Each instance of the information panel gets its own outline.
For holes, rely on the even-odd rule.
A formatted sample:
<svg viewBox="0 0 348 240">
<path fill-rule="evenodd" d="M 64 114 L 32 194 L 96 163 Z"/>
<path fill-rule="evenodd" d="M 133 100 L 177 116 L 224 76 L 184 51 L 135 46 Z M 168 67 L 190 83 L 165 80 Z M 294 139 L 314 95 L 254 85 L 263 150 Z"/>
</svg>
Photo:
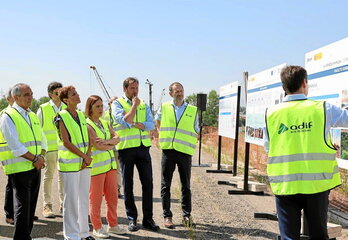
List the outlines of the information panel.
<svg viewBox="0 0 348 240">
<path fill-rule="evenodd" d="M 269 107 L 275 105 L 279 103 L 283 100 L 284 96 L 284 92 L 281 85 L 280 75 L 281 69 L 286 65 L 285 63 L 269 69 L 250 76 L 248 77 L 247 88 L 247 93 L 246 122 L 245 141 L 250 143 L 259 145 L 263 146 L 263 138 L 265 123 L 265 110 Z"/>
<path fill-rule="evenodd" d="M 308 73 L 309 92 L 308 97 L 315 100 L 324 100 L 330 103 L 344 108 L 348 108 L 348 38 L 346 38 L 305 54 L 305 60 L 306 62 L 305 67 Z M 332 139 L 336 145 L 340 148 L 337 155 L 339 167 L 348 169 L 348 129 L 334 129 L 332 132 Z"/>
<path fill-rule="evenodd" d="M 219 106 L 218 133 L 221 137 L 222 136 L 235 139 L 236 127 L 237 105 L 238 83 L 238 81 L 231 83 L 221 87 L 220 88 Z"/>
</svg>

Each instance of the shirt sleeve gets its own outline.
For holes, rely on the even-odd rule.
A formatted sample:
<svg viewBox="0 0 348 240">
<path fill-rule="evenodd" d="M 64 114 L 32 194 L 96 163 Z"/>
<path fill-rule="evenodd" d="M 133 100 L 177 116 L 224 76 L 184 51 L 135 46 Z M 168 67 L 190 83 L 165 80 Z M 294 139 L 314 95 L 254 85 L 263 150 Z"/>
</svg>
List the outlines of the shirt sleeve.
<svg viewBox="0 0 348 240">
<path fill-rule="evenodd" d="M 195 126 L 194 126 L 197 133 L 199 133 L 200 132 L 199 119 L 198 111 L 197 110 L 195 121 Z"/>
<path fill-rule="evenodd" d="M 114 118 L 116 123 L 119 124 L 120 124 L 125 127 L 131 128 L 132 126 L 132 125 L 126 122 L 124 118 L 124 110 L 121 104 L 120 104 L 117 100 L 113 102 L 111 108 L 112 106 L 112 114 Z"/>
<path fill-rule="evenodd" d="M 145 128 L 144 131 L 149 131 L 154 130 L 155 126 L 155 125 L 152 113 L 148 105 L 146 103 L 146 121 L 141 123 L 144 124 Z"/>
<path fill-rule="evenodd" d="M 20 142 L 19 143 L 19 138 L 18 133 L 13 122 L 10 117 L 6 114 L 4 113 L 1 118 L 0 121 L 0 128 L 2 132 L 3 136 L 7 142 L 8 146 L 11 150 L 12 154 L 16 157 L 22 156 L 24 154 L 28 152 L 27 148 Z"/>
<path fill-rule="evenodd" d="M 37 112 L 37 115 L 39 119 L 41 126 L 43 126 L 43 116 L 42 111 L 40 106 Z"/>
<path fill-rule="evenodd" d="M 161 121 L 161 117 L 162 113 L 161 112 L 161 108 L 163 106 L 160 106 L 160 107 L 157 111 L 155 116 L 155 120 L 160 121 Z"/>
<path fill-rule="evenodd" d="M 41 139 L 42 137 L 41 142 L 41 148 L 46 151 L 47 151 L 48 147 L 47 149 L 47 139 L 45 134 L 44 133 L 43 129 L 41 129 Z"/>
</svg>

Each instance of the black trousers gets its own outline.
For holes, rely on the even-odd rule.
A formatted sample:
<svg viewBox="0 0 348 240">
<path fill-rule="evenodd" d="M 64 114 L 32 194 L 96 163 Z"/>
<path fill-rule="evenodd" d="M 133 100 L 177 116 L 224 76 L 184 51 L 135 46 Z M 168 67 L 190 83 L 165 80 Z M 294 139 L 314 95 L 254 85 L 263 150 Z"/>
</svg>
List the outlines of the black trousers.
<svg viewBox="0 0 348 240">
<path fill-rule="evenodd" d="M 300 240 L 301 215 L 302 208 L 307 219 L 309 236 L 311 240 L 328 240 L 327 223 L 327 216 L 329 200 L 328 201 L 329 191 L 319 193 L 315 194 L 306 194 L 286 195 L 282 196 L 276 195 L 276 201 L 278 220 L 281 237 L 282 240 Z"/>
<path fill-rule="evenodd" d="M 151 157 L 149 153 L 149 147 L 141 146 L 139 147 L 131 148 L 118 151 L 119 155 L 120 165 L 121 163 L 123 181 L 124 193 L 124 199 L 126 211 L 127 216 L 129 220 L 137 220 L 138 214 L 134 198 L 133 187 L 134 165 L 137 168 L 142 186 L 142 200 L 143 216 L 143 220 L 147 220 L 152 219 L 153 215 L 153 185 L 152 168 Z"/>
<path fill-rule="evenodd" d="M 12 184 L 14 195 L 14 214 L 15 228 L 14 235 L 13 239 L 18 240 L 30 240 L 32 239 L 30 235 L 33 227 L 33 219 L 36 207 L 40 185 L 41 172 L 35 169 L 29 171 L 12 174 L 8 175 Z"/>
<path fill-rule="evenodd" d="M 170 209 L 170 200 L 171 196 L 170 191 L 173 174 L 177 164 L 181 182 L 182 202 L 182 206 L 183 216 L 190 217 L 192 208 L 190 184 L 191 172 L 192 156 L 187 154 L 182 153 L 175 150 L 163 150 L 162 155 L 162 159 L 161 164 L 162 168 L 161 185 L 161 193 L 163 213 L 163 217 L 172 217 L 172 213 Z"/>
<path fill-rule="evenodd" d="M 5 190 L 5 196 L 4 209 L 6 217 L 7 218 L 9 218 L 14 219 L 14 215 L 13 192 L 12 184 L 9 177 L 8 176 L 8 181 Z"/>
</svg>

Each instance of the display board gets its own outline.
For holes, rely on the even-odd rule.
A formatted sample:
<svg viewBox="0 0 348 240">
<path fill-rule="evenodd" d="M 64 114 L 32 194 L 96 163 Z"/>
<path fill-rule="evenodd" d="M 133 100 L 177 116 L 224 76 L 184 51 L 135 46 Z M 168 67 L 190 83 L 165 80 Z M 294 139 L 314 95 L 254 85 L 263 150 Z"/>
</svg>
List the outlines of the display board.
<svg viewBox="0 0 348 240">
<path fill-rule="evenodd" d="M 236 124 L 237 108 L 238 81 L 220 87 L 219 108 L 218 131 L 219 136 L 222 136 L 235 139 L 236 128 Z"/>
<path fill-rule="evenodd" d="M 263 146 L 263 137 L 265 125 L 265 110 L 269 107 L 275 105 L 279 103 L 283 100 L 284 96 L 284 92 L 281 85 L 280 75 L 281 69 L 287 64 L 282 64 L 261 72 L 255 74 L 248 77 L 247 86 L 247 93 L 246 120 L 245 141 L 250 143 L 259 145 Z"/>
<path fill-rule="evenodd" d="M 308 75 L 309 93 L 308 98 L 316 100 L 324 100 L 328 102 L 344 108 L 348 108 L 348 38 L 346 38 L 328 45 L 310 52 L 305 55 L 305 65 Z M 332 139 L 337 146 L 340 147 L 337 155 L 339 167 L 348 169 L 348 130 L 333 129 L 332 132 Z"/>
</svg>

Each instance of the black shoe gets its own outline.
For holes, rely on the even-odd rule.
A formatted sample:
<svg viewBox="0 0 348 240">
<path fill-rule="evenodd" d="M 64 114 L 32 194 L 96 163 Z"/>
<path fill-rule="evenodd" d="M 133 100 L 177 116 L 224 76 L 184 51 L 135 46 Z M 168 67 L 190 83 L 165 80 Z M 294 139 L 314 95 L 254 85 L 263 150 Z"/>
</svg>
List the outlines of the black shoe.
<svg viewBox="0 0 348 240">
<path fill-rule="evenodd" d="M 143 220 L 143 227 L 152 231 L 156 232 L 161 228 L 158 225 L 157 226 L 153 219 L 149 219 L 147 220 Z"/>
<path fill-rule="evenodd" d="M 185 227 L 192 228 L 190 227 L 195 227 L 195 223 L 193 221 L 191 216 L 185 216 L 184 218 L 183 216 L 183 220 L 182 222 Z"/>
<path fill-rule="evenodd" d="M 136 220 L 130 220 L 128 226 L 128 230 L 132 232 L 138 231 L 139 230 L 139 226 L 138 228 Z"/>
<path fill-rule="evenodd" d="M 38 216 L 34 216 L 33 219 L 35 221 L 37 221 L 39 219 Z"/>
</svg>

